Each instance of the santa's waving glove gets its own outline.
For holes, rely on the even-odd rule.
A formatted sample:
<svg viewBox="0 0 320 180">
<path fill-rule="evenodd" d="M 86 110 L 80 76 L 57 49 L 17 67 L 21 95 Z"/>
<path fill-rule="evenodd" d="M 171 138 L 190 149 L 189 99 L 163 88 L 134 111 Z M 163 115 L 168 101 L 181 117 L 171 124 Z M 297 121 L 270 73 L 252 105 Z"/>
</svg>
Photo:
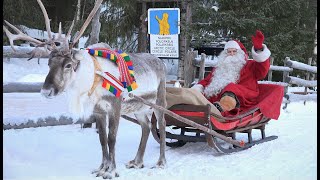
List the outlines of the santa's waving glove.
<svg viewBox="0 0 320 180">
<path fill-rule="evenodd" d="M 270 57 L 271 53 L 270 51 L 264 43 L 263 45 L 264 40 L 264 36 L 262 32 L 260 30 L 256 30 L 256 34 L 251 36 L 252 40 L 252 45 L 253 43 L 252 52 L 252 56 L 255 61 L 259 62 L 263 62 L 267 60 Z"/>
<path fill-rule="evenodd" d="M 254 36 L 253 34 L 251 38 L 252 38 L 252 42 L 255 50 L 257 51 L 258 50 L 262 50 L 263 48 L 264 36 L 262 32 L 258 30 L 256 30 L 256 35 Z"/>
</svg>

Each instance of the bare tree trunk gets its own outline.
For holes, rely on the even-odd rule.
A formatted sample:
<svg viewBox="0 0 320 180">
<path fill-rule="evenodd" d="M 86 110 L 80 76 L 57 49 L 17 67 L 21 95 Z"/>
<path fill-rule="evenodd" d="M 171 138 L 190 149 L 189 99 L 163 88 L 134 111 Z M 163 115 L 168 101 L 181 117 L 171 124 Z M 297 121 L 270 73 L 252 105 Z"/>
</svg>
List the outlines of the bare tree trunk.
<svg viewBox="0 0 320 180">
<path fill-rule="evenodd" d="M 147 27 L 145 19 L 146 19 L 147 15 L 147 11 L 146 2 L 142 2 L 142 15 L 140 17 L 141 25 L 139 29 L 138 46 L 138 52 L 147 52 L 147 41 L 146 43 L 147 37 Z"/>
<path fill-rule="evenodd" d="M 78 0 L 76 14 L 75 20 L 76 22 L 80 20 L 80 14 L 81 4 L 81 0 Z"/>
<path fill-rule="evenodd" d="M 95 44 L 99 42 L 99 38 L 101 23 L 99 21 L 100 16 L 101 6 L 100 6 L 93 18 L 91 24 L 91 32 L 89 38 L 85 44 L 85 47 L 88 47 L 90 45 Z"/>
<path fill-rule="evenodd" d="M 192 20 L 192 12 L 191 10 L 192 6 L 191 2 L 187 1 L 183 1 L 182 4 L 182 11 L 186 11 L 182 13 L 181 12 L 181 17 L 180 19 L 182 27 L 184 30 L 185 31 L 181 34 L 180 35 L 180 46 L 179 44 L 180 57 L 178 67 L 178 78 L 179 80 L 184 78 L 184 74 L 185 72 L 184 67 L 184 63 L 186 56 L 187 51 L 191 48 L 189 48 L 189 43 L 190 39 L 188 34 Z"/>
<path fill-rule="evenodd" d="M 85 12 L 86 0 L 84 0 L 83 10 L 82 11 L 81 20 L 83 20 L 84 12 Z"/>
<path fill-rule="evenodd" d="M 79 24 L 78 23 L 80 19 L 81 5 L 81 0 L 77 0 L 77 5 L 75 11 L 74 17 L 73 19 L 75 24 Z M 77 32 L 74 34 L 71 33 L 71 39 L 69 40 L 73 41 L 74 37 L 75 38 L 77 34 Z M 78 44 L 74 47 L 78 47 L 79 45 L 79 43 L 76 43 Z"/>
<path fill-rule="evenodd" d="M 316 17 L 315 26 L 315 35 L 314 46 L 315 44 L 313 55 L 314 59 L 313 57 L 314 60 L 314 63 L 311 64 L 317 66 L 317 19 Z"/>
</svg>

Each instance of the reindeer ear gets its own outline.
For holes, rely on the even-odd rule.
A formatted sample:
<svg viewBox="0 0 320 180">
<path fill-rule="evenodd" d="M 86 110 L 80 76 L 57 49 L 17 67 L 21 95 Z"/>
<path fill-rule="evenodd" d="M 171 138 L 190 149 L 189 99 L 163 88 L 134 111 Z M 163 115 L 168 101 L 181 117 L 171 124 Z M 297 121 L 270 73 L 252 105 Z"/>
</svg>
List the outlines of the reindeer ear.
<svg viewBox="0 0 320 180">
<path fill-rule="evenodd" d="M 75 60 L 80 61 L 84 59 L 83 55 L 82 55 L 80 50 L 74 49 L 72 49 L 71 52 L 72 59 Z"/>
<path fill-rule="evenodd" d="M 79 66 L 80 62 L 83 58 L 83 56 L 82 56 L 80 51 L 75 49 L 71 49 L 71 57 L 73 64 L 74 62 L 73 68 L 74 72 L 76 72 Z"/>
<path fill-rule="evenodd" d="M 79 51 L 75 49 L 71 49 L 71 55 L 73 55 L 77 53 Z"/>
<path fill-rule="evenodd" d="M 74 72 L 76 72 L 79 66 L 80 62 L 81 61 L 77 61 L 73 68 Z"/>
</svg>

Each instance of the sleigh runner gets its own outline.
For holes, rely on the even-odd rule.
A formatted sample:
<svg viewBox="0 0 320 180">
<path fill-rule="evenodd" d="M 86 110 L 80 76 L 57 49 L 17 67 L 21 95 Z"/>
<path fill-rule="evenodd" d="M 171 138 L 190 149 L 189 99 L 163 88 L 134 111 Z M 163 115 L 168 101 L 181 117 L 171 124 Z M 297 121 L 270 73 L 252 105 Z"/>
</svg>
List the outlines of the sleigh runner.
<svg viewBox="0 0 320 180">
<path fill-rule="evenodd" d="M 188 142 L 207 142 L 208 145 L 220 153 L 231 153 L 247 149 L 257 144 L 277 139 L 276 135 L 266 136 L 265 129 L 268 122 L 274 118 L 270 113 L 265 111 L 265 107 L 262 108 L 264 111 L 261 111 L 260 105 L 265 106 L 265 103 L 273 104 L 273 107 L 267 108 L 271 111 L 279 111 L 283 95 L 283 87 L 276 85 L 270 85 L 262 84 L 258 86 L 261 88 L 268 89 L 267 93 L 260 96 L 259 103 L 250 109 L 235 116 L 229 117 L 224 117 L 212 112 L 210 104 L 204 105 L 182 104 L 178 104 L 174 105 L 169 108 L 164 108 L 151 103 L 140 97 L 130 94 L 130 96 L 153 108 L 163 111 L 165 113 L 166 129 L 171 129 L 170 132 L 166 131 L 166 145 L 170 147 L 179 147 L 183 146 Z M 151 118 L 152 128 L 151 127 L 152 134 L 156 141 L 160 143 L 159 132 L 157 124 L 157 120 L 153 114 Z M 253 140 L 252 133 L 253 130 L 259 130 L 261 135 L 260 139 Z M 248 138 L 238 139 L 236 135 L 240 133 L 246 133 Z"/>
</svg>

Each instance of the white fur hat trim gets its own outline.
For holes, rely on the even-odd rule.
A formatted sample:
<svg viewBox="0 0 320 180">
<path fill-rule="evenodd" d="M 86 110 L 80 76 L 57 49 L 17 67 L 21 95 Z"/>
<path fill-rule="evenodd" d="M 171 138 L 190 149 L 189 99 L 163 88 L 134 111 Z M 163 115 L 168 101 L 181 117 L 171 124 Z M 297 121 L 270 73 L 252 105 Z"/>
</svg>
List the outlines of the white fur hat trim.
<svg viewBox="0 0 320 180">
<path fill-rule="evenodd" d="M 230 48 L 241 49 L 239 45 L 236 41 L 231 40 L 229 41 L 225 44 L 224 49 L 225 50 Z"/>
</svg>

